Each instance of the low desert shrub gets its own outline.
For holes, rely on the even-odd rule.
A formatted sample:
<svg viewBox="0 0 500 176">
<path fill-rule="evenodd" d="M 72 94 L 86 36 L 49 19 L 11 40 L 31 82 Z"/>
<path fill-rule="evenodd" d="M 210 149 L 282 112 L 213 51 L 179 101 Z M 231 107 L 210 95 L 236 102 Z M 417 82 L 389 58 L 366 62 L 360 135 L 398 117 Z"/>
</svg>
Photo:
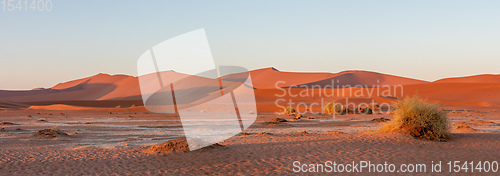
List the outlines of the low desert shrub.
<svg viewBox="0 0 500 176">
<path fill-rule="evenodd" d="M 298 113 L 297 113 L 295 117 L 295 119 L 299 120 L 304 116 L 302 114 Z"/>
<path fill-rule="evenodd" d="M 332 102 L 329 102 L 325 103 L 322 109 L 323 110 L 323 114 L 331 114 L 329 115 L 338 114 L 343 114 L 347 113 L 347 111 L 343 105 L 338 103 Z"/>
<path fill-rule="evenodd" d="M 284 114 L 293 114 L 297 111 L 295 109 L 289 106 L 290 107 L 287 107 L 283 113 Z"/>
<path fill-rule="evenodd" d="M 440 108 L 438 104 L 433 103 L 429 103 L 417 96 L 405 98 L 394 103 L 394 112 L 393 110 L 394 119 L 384 124 L 379 130 L 383 132 L 401 132 L 416 137 L 426 138 L 432 140 L 444 141 L 449 138 L 450 126 L 448 122 L 447 113 Z"/>
<path fill-rule="evenodd" d="M 373 110 L 369 107 L 358 107 L 356 111 L 356 113 L 361 114 L 366 114 L 364 115 L 369 114 L 373 114 Z"/>
</svg>

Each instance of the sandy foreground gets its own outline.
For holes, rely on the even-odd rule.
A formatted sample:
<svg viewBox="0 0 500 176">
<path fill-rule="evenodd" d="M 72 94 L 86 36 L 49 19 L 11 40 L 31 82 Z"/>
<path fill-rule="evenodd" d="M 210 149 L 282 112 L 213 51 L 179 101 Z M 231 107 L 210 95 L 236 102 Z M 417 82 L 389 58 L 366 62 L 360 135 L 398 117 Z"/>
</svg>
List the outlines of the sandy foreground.
<svg viewBox="0 0 500 176">
<path fill-rule="evenodd" d="M 449 112 L 449 117 L 452 123 L 468 123 L 472 129 L 454 131 L 450 140 L 446 142 L 437 142 L 414 138 L 403 134 L 391 134 L 375 132 L 382 124 L 370 120 L 381 117 L 392 118 L 388 115 L 349 115 L 339 116 L 334 119 L 330 116 L 308 115 L 301 120 L 293 121 L 291 116 L 268 113 L 260 114 L 256 123 L 244 132 L 250 135 L 240 135 L 221 142 L 224 147 L 184 153 L 158 154 L 145 153 L 144 150 L 151 145 L 171 139 L 182 137 L 182 131 L 178 117 L 166 114 L 150 114 L 138 108 L 66 110 L 12 110 L 0 112 L 0 121 L 14 123 L 10 125 L 2 125 L 0 135 L 0 175 L 201 175 L 205 174 L 242 175 L 271 175 L 312 174 L 293 171 L 299 169 L 293 165 L 308 164 L 304 169 L 309 170 L 309 164 L 322 164 L 328 161 L 345 164 L 364 161 L 374 164 L 395 164 L 398 171 L 399 164 L 426 164 L 426 172 L 421 174 L 452 175 L 446 163 L 450 161 L 497 161 L 500 156 L 500 119 L 495 108 L 467 107 L 471 110 Z M 56 127 L 70 135 L 49 139 L 30 136 L 39 130 Z M 290 121 L 277 124 L 267 124 L 263 122 L 276 117 L 284 118 Z M 431 164 L 442 161 L 442 173 L 431 172 Z M 342 173 L 356 175 L 372 175 L 366 167 L 361 173 Z M 499 175 L 489 171 L 480 175 Z M 330 174 L 325 167 L 322 174 Z M 261 132 L 271 133 L 266 135 L 256 135 Z M 376 174 L 392 174 L 386 172 Z M 470 174 L 462 171 L 463 175 Z M 450 107 L 458 109 L 463 107 Z"/>
</svg>

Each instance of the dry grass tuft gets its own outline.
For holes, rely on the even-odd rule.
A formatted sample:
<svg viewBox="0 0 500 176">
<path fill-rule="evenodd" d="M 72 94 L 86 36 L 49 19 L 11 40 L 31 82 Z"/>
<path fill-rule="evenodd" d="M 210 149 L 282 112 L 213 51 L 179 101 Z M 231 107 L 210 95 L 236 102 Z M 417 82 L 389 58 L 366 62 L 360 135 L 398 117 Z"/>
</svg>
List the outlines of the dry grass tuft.
<svg viewBox="0 0 500 176">
<path fill-rule="evenodd" d="M 323 114 L 330 114 L 328 115 L 338 114 L 342 115 L 343 114 L 347 114 L 348 112 L 347 108 L 342 105 L 342 104 L 334 102 L 328 102 L 324 104 L 323 109 Z"/>
<path fill-rule="evenodd" d="M 395 110 L 394 113 L 394 119 L 384 124 L 380 129 L 381 132 L 401 132 L 415 137 L 426 138 L 431 140 L 444 141 L 449 138 L 450 126 L 448 122 L 447 113 L 441 110 L 438 104 L 433 103 L 429 103 L 417 96 L 415 96 L 410 98 L 408 97 L 402 100 L 398 100 L 394 105 Z"/>
<path fill-rule="evenodd" d="M 298 113 L 297 113 L 295 117 L 296 120 L 300 120 L 303 116 L 302 114 Z"/>
<path fill-rule="evenodd" d="M 288 106 L 282 114 L 293 114 L 297 111 L 295 109 L 289 106 L 289 108 Z"/>
</svg>

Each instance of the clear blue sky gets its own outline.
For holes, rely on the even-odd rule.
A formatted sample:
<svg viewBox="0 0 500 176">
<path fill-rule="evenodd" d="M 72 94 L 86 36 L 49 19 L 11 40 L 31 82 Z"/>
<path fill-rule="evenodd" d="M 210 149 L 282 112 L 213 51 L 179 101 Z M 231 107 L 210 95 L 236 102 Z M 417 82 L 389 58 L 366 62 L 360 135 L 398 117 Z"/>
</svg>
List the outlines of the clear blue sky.
<svg viewBox="0 0 500 176">
<path fill-rule="evenodd" d="M 278 0 L 244 1 L 108 1 L 86 0 L 69 1 L 53 0 L 53 10 L 49 12 L 0 12 L 0 89 L 30 89 L 36 87 L 50 87 L 58 83 L 100 73 L 136 75 L 136 60 L 147 49 L 171 37 L 201 28 L 205 28 L 217 64 L 234 64 L 253 69 L 273 66 L 284 71 L 336 72 L 355 69 L 368 70 L 427 80 L 433 80 L 448 77 L 500 72 L 500 1 L 480 1 L 459 0 L 437 1 L 376 1 L 372 0 L 360 1 L 306 1 Z"/>
</svg>

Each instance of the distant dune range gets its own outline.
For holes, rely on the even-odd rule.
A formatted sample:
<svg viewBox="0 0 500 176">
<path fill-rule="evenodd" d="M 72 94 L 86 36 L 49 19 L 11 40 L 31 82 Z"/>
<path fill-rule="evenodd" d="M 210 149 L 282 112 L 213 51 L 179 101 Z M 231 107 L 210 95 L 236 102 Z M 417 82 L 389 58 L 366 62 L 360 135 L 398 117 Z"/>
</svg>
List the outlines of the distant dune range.
<svg viewBox="0 0 500 176">
<path fill-rule="evenodd" d="M 482 75 L 469 76 L 463 77 L 449 78 L 441 79 L 434 82 L 438 83 L 500 83 L 500 75 L 484 74 Z"/>
<path fill-rule="evenodd" d="M 283 94 L 283 90 L 291 91 L 281 98 L 289 100 L 308 103 L 317 102 L 322 98 L 326 101 L 331 101 L 348 98 L 351 94 L 363 92 L 363 96 L 354 98 L 372 100 L 379 102 L 390 102 L 402 97 L 415 94 L 445 104 L 482 105 L 493 104 L 500 104 L 500 75 L 482 75 L 441 79 L 434 82 L 430 82 L 397 76 L 367 71 L 346 71 L 335 73 L 281 72 L 273 67 L 250 71 L 258 105 L 259 110 L 270 111 L 276 111 L 274 103 L 278 97 L 276 95 Z M 57 84 L 51 88 L 40 88 L 23 91 L 14 91 L 0 90 L 0 108 L 24 108 L 30 105 L 49 105 L 60 104 L 97 107 L 113 107 L 119 105 L 123 107 L 130 106 L 134 104 L 138 106 L 142 104 L 138 78 L 126 75 L 118 75 L 98 74 L 93 76 Z M 381 86 L 396 86 L 401 85 L 403 91 L 391 96 L 379 95 L 384 90 Z M 330 88 L 333 82 L 334 89 L 335 97 L 325 97 L 320 90 L 310 88 Z M 161 75 L 185 77 L 185 75 L 171 71 L 167 71 Z M 293 97 L 289 93 L 295 94 L 304 93 L 306 86 L 310 95 Z M 277 90 L 276 85 L 281 88 Z"/>
</svg>

